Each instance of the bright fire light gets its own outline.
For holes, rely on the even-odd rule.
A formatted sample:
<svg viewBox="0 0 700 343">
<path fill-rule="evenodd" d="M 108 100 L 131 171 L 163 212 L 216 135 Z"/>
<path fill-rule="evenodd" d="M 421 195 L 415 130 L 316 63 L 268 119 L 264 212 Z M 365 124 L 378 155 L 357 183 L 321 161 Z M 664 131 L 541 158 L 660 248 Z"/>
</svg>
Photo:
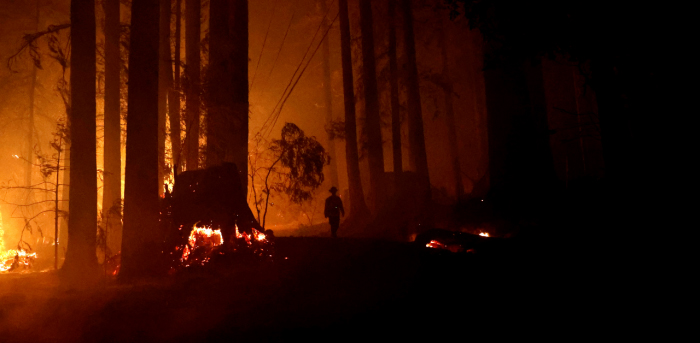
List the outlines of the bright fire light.
<svg viewBox="0 0 700 343">
<path fill-rule="evenodd" d="M 188 261 L 190 257 L 195 250 L 203 250 L 204 257 L 201 261 L 202 264 L 209 260 L 209 256 L 213 251 L 214 248 L 223 244 L 223 237 L 219 229 L 214 230 L 210 227 L 202 226 L 195 224 L 188 239 L 188 244 L 185 245 L 180 261 L 184 263 L 187 262 L 196 262 L 194 261 Z M 184 265 L 189 267 L 189 264 Z"/>
<path fill-rule="evenodd" d="M 28 253 L 22 250 L 18 251 L 13 249 L 5 250 L 4 241 L 4 233 L 1 213 L 0 215 L 0 273 L 20 269 L 28 269 L 36 258 L 36 253 Z"/>
<path fill-rule="evenodd" d="M 490 237 L 489 233 L 485 232 L 481 232 L 480 231 L 479 236 L 486 237 Z"/>
</svg>

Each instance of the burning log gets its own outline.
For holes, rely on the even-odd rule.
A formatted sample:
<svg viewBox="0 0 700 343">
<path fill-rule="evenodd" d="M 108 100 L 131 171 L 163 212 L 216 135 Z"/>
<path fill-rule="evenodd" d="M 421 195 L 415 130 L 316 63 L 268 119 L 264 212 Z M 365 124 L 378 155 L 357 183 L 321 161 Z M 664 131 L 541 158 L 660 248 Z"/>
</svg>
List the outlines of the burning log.
<svg viewBox="0 0 700 343">
<path fill-rule="evenodd" d="M 179 268 L 205 264 L 216 255 L 228 253 L 239 253 L 252 254 L 264 260 L 271 260 L 274 255 L 274 235 L 271 230 L 265 231 L 256 220 L 246 201 L 245 194 L 242 189 L 240 175 L 235 164 L 225 163 L 222 165 L 200 170 L 184 172 L 176 176 L 172 193 L 166 192 L 164 196 L 161 222 L 164 226 L 166 238 L 166 249 L 172 258 L 171 272 Z"/>
<path fill-rule="evenodd" d="M 448 250 L 455 253 L 475 253 L 490 235 L 485 232 L 480 232 L 478 235 L 466 233 L 435 229 L 431 229 L 415 238 L 416 243 L 428 248 Z"/>
</svg>

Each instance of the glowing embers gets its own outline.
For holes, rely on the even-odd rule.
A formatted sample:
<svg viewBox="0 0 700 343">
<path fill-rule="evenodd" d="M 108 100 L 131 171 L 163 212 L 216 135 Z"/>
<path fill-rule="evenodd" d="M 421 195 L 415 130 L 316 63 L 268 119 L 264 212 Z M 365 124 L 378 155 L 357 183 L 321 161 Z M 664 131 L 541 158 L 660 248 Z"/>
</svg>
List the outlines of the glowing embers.
<svg viewBox="0 0 700 343">
<path fill-rule="evenodd" d="M 235 231 L 236 243 L 233 251 L 242 252 L 251 252 L 260 258 L 265 261 L 272 261 L 274 257 L 274 235 L 272 231 L 268 230 L 264 233 L 259 231 L 254 228 L 251 228 L 252 232 L 251 234 L 245 232 L 241 232 L 237 226 L 235 226 Z"/>
<path fill-rule="evenodd" d="M 199 222 L 193 228 L 189 236 L 187 244 L 182 249 L 182 256 L 179 260 L 185 268 L 195 264 L 204 264 L 210 260 L 211 256 L 219 247 L 223 245 L 224 240 L 220 230 L 205 226 L 199 226 Z"/>
<path fill-rule="evenodd" d="M 6 251 L 0 251 L 0 272 L 6 272 L 19 271 L 31 269 L 33 263 L 37 256 L 35 252 L 33 253 L 29 253 L 21 250 L 19 251 L 11 249 Z"/>
<path fill-rule="evenodd" d="M 487 232 L 481 232 L 480 231 L 479 236 L 486 237 L 490 237 L 489 233 Z"/>
</svg>

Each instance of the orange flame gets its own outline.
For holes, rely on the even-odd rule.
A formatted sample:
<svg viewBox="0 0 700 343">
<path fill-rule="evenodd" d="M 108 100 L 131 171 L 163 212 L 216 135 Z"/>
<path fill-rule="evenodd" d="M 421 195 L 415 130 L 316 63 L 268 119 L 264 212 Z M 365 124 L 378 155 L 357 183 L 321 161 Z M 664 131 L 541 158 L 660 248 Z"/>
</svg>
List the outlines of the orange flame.
<svg viewBox="0 0 700 343">
<path fill-rule="evenodd" d="M 193 252 L 199 248 L 204 250 L 205 257 L 201 261 L 202 264 L 208 261 L 209 259 L 208 255 L 211 254 L 214 248 L 223 244 L 223 237 L 219 229 L 214 230 L 210 227 L 195 224 L 188 239 L 188 243 L 183 247 L 180 261 L 184 263 L 188 262 Z M 189 264 L 184 265 L 189 267 Z"/>
</svg>

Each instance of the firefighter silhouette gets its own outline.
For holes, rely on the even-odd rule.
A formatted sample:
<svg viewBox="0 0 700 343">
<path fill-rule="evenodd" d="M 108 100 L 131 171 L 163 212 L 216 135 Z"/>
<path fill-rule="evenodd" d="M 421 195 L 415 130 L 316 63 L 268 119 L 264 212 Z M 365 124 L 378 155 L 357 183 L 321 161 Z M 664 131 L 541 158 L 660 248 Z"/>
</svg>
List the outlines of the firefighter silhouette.
<svg viewBox="0 0 700 343">
<path fill-rule="evenodd" d="M 337 189 L 334 185 L 329 191 L 332 194 L 326 199 L 325 203 L 324 216 L 329 219 L 329 221 L 331 228 L 331 237 L 337 237 L 336 234 L 339 227 L 340 221 L 340 216 L 343 215 L 344 217 L 344 210 L 342 201 L 340 197 L 336 195 Z"/>
</svg>

